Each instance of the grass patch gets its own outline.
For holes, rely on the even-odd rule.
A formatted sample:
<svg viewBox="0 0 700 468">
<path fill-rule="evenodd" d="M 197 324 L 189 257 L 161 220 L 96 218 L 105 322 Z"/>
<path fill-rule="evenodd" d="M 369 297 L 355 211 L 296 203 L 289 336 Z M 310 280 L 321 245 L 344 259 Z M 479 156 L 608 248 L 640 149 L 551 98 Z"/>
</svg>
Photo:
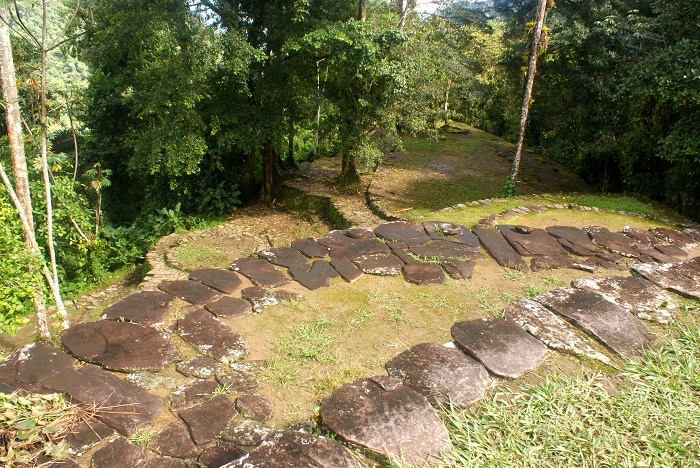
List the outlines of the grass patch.
<svg viewBox="0 0 700 468">
<path fill-rule="evenodd" d="M 445 410 L 446 421 L 455 449 L 448 459 L 457 466 L 523 467 L 595 467 L 599 466 L 630 467 L 683 467 L 700 465 L 700 397 L 700 327 L 677 326 L 678 336 L 656 350 L 647 353 L 642 364 L 627 363 L 615 391 L 602 373 L 577 376 L 556 375 L 548 377 L 539 385 L 527 385 L 518 393 L 494 393 L 490 399 L 474 410 Z"/>
</svg>

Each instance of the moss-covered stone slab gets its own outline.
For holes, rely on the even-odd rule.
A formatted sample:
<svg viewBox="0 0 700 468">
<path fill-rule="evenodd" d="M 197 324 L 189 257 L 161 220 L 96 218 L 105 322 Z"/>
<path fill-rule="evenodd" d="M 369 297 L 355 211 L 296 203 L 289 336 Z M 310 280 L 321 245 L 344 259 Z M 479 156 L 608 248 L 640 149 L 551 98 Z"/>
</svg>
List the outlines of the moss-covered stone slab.
<svg viewBox="0 0 700 468">
<path fill-rule="evenodd" d="M 226 294 L 231 294 L 240 288 L 242 282 L 239 276 L 234 272 L 225 270 L 208 268 L 210 269 L 200 269 L 190 272 L 189 277 L 190 280 L 197 281 Z"/>
<path fill-rule="evenodd" d="M 158 291 L 141 291 L 130 295 L 105 309 L 102 318 L 110 320 L 124 320 L 144 325 L 158 325 L 164 323 L 166 315 L 168 314 L 171 302 L 174 300 L 174 296 Z"/>
<path fill-rule="evenodd" d="M 185 280 L 176 280 L 174 281 L 166 281 L 162 282 L 157 286 L 160 290 L 177 297 L 192 304 L 199 305 L 205 304 L 221 297 L 221 293 L 197 281 Z"/>
<path fill-rule="evenodd" d="M 247 342 L 237 333 L 225 324 L 203 309 L 195 309 L 177 320 L 177 331 L 181 338 L 203 354 L 226 363 L 242 360 L 247 356 L 249 347 Z"/>
<path fill-rule="evenodd" d="M 417 224 L 404 221 L 393 221 L 379 226 L 374 229 L 374 233 L 379 237 L 388 241 L 403 242 L 414 245 L 424 244 L 432 240 L 426 232 L 422 225 Z"/>
<path fill-rule="evenodd" d="M 290 283 L 292 279 L 276 268 L 268 261 L 254 258 L 238 258 L 232 262 L 230 269 L 240 273 L 247 277 L 256 285 L 263 287 L 276 288 Z"/>
</svg>

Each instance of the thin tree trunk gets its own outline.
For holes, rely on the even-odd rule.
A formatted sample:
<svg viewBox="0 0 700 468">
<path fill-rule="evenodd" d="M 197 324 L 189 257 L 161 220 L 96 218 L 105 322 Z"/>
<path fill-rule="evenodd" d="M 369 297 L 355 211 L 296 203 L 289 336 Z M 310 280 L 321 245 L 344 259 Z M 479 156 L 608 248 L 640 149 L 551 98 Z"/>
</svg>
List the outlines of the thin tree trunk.
<svg viewBox="0 0 700 468">
<path fill-rule="evenodd" d="M 548 0 L 539 0 L 535 27 L 530 45 L 528 70 L 521 112 L 519 131 L 516 143 L 516 149 L 510 179 L 511 184 L 515 186 L 520 167 L 520 163 L 525 132 L 531 101 L 533 85 L 536 72 L 538 49 L 544 25 Z"/>
<path fill-rule="evenodd" d="M 292 169 L 297 169 L 298 167 L 294 157 L 294 140 L 295 134 L 294 119 L 290 116 L 289 120 L 288 139 L 288 147 L 286 159 L 286 167 Z"/>
<path fill-rule="evenodd" d="M 313 154 L 315 160 L 317 154 L 317 150 L 319 139 L 320 126 L 321 112 L 321 95 L 325 92 L 325 88 L 328 77 L 329 69 L 329 65 L 326 66 L 325 75 L 323 83 L 323 87 L 321 87 L 320 72 L 319 64 L 323 59 L 317 61 L 317 89 L 319 96 L 319 101 L 317 105 L 316 114 L 316 122 L 314 135 Z"/>
<path fill-rule="evenodd" d="M 451 87 L 452 82 L 452 78 L 448 78 L 447 83 L 447 85 L 444 97 L 444 122 L 445 126 L 449 125 L 450 121 L 449 116 L 449 95 Z"/>
<path fill-rule="evenodd" d="M 415 10 L 417 4 L 417 0 L 407 0 L 404 8 L 403 3 L 404 2 L 400 2 L 401 6 L 399 13 L 399 18 L 397 24 L 397 29 L 401 29 L 404 25 L 407 17 Z"/>
<path fill-rule="evenodd" d="M 75 181 L 77 177 L 78 165 L 79 159 L 77 137 L 73 119 L 72 116 L 71 109 L 69 108 L 68 116 L 71 128 L 72 135 L 74 148 L 74 164 L 73 181 Z"/>
<path fill-rule="evenodd" d="M 359 0 L 358 4 L 358 8 L 357 21 L 365 21 L 366 17 L 366 14 L 367 0 Z"/>
<path fill-rule="evenodd" d="M 272 142 L 269 140 L 264 143 L 262 156 L 263 162 L 263 188 L 260 200 L 269 205 L 271 205 L 277 193 L 277 181 L 279 181 L 279 158 L 272 145 Z"/>
</svg>

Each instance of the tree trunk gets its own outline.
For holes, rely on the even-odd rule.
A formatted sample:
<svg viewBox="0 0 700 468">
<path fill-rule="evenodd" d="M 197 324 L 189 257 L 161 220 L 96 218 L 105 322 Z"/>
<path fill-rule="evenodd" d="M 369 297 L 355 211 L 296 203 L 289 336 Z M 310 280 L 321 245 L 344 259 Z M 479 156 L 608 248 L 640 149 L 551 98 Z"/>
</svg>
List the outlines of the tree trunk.
<svg viewBox="0 0 700 468">
<path fill-rule="evenodd" d="M 510 179 L 511 184 L 515 186 L 520 167 L 520 163 L 525 132 L 531 101 L 533 85 L 536 72 L 538 49 L 544 25 L 548 0 L 539 0 L 535 27 L 530 45 L 528 70 L 523 101 L 521 112 L 519 131 L 516 143 L 516 149 Z"/>
<path fill-rule="evenodd" d="M 404 25 L 407 17 L 415 10 L 417 4 L 417 0 L 406 0 L 405 8 L 402 1 L 400 3 L 401 7 L 399 9 L 399 18 L 397 24 L 397 29 L 401 29 Z"/>
<path fill-rule="evenodd" d="M 355 157 L 348 151 L 344 151 L 342 157 L 342 167 L 341 172 L 337 180 L 337 187 L 342 191 L 357 191 L 361 183 L 361 179 L 357 171 L 355 161 Z"/>
<path fill-rule="evenodd" d="M 73 181 L 75 181 L 77 177 L 78 165 L 79 160 L 77 136 L 72 115 L 71 110 L 69 107 L 68 116 L 71 128 L 74 150 L 74 164 Z"/>
<path fill-rule="evenodd" d="M 357 21 L 365 21 L 366 17 L 366 12 L 367 0 L 359 0 L 358 3 L 358 8 Z"/>
<path fill-rule="evenodd" d="M 449 116 L 449 95 L 451 87 L 452 82 L 452 78 L 448 78 L 446 90 L 444 96 L 444 124 L 445 126 L 449 125 L 450 121 Z"/>
<path fill-rule="evenodd" d="M 264 143 L 262 156 L 263 162 L 263 188 L 261 196 L 261 201 L 269 205 L 273 203 L 278 191 L 278 184 L 280 172 L 279 165 L 279 159 L 277 154 L 274 150 L 271 140 L 269 140 Z"/>
<path fill-rule="evenodd" d="M 294 119 L 290 116 L 289 120 L 288 139 L 288 145 L 287 154 L 286 158 L 285 163 L 286 168 L 291 169 L 298 169 L 298 166 L 295 160 L 294 155 L 294 140 L 295 134 Z"/>
</svg>

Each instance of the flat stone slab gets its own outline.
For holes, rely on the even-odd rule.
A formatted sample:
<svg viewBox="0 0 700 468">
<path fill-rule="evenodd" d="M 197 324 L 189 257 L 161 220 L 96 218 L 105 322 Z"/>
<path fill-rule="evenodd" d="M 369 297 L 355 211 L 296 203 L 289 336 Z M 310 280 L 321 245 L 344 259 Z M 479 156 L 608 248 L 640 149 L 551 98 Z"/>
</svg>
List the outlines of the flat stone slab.
<svg viewBox="0 0 700 468">
<path fill-rule="evenodd" d="M 595 244 L 609 251 L 626 257 L 639 259 L 640 254 L 632 248 L 632 240 L 623 234 L 610 231 L 609 229 L 599 226 L 586 226 L 584 229 Z"/>
<path fill-rule="evenodd" d="M 146 454 L 143 448 L 133 444 L 123 437 L 115 437 L 107 442 L 104 446 L 96 451 L 93 455 L 91 464 L 91 468 L 113 468 L 134 467 L 141 466 L 146 463 Z"/>
<path fill-rule="evenodd" d="M 565 253 L 566 254 L 553 256 L 537 255 L 532 258 L 530 262 L 530 267 L 533 272 L 563 268 L 574 268 L 581 269 L 585 271 L 589 271 L 589 268 L 573 257 Z"/>
<path fill-rule="evenodd" d="M 92 420 L 87 422 L 83 421 L 71 427 L 69 433 L 65 439 L 69 446 L 68 453 L 72 455 L 80 457 L 89 449 L 103 440 L 114 435 L 114 429 L 96 420 Z"/>
<path fill-rule="evenodd" d="M 694 258 L 678 262 L 671 265 L 669 267 L 672 271 L 676 271 L 696 281 L 696 282 L 700 282 L 700 257 L 694 257 Z"/>
<path fill-rule="evenodd" d="M 176 387 L 175 379 L 173 377 L 156 372 L 148 371 L 137 371 L 127 375 L 125 380 L 136 385 L 141 388 L 147 390 L 152 390 L 160 388 L 171 389 Z"/>
<path fill-rule="evenodd" d="M 169 294 L 171 294 L 189 303 L 197 305 L 205 304 L 221 297 L 220 293 L 205 285 L 196 281 L 186 280 L 177 280 L 175 281 L 167 281 L 161 282 L 158 286 L 159 289 Z"/>
<path fill-rule="evenodd" d="M 680 260 L 688 257 L 688 253 L 681 248 L 675 245 L 671 244 L 665 244 L 659 243 L 654 246 L 655 249 L 668 256 L 675 257 Z"/>
<path fill-rule="evenodd" d="M 352 283 L 358 280 L 364 273 L 358 268 L 355 265 L 351 260 L 344 258 L 337 258 L 330 261 L 331 265 L 345 281 Z"/>
<path fill-rule="evenodd" d="M 362 468 L 362 464 L 357 460 L 356 456 L 341 444 L 335 440 L 306 433 L 288 430 L 282 430 L 272 433 L 266 441 L 257 448 L 241 458 L 225 465 L 221 468 L 241 468 L 264 467 L 295 468 L 299 467 L 328 468 Z"/>
<path fill-rule="evenodd" d="M 659 263 L 668 263 L 673 262 L 678 260 L 678 258 L 669 255 L 660 250 L 655 246 L 651 246 L 643 244 L 638 244 L 633 247 L 640 255 L 638 258 L 642 259 L 646 259 L 648 257 L 655 261 Z"/>
<path fill-rule="evenodd" d="M 386 253 L 390 252 L 389 247 L 375 237 L 370 238 L 358 239 L 352 239 L 351 242 L 337 246 L 332 246 L 330 249 L 330 255 L 332 259 L 341 258 L 351 258 L 378 253 Z"/>
<path fill-rule="evenodd" d="M 170 408 L 174 411 L 180 411 L 203 403 L 211 399 L 214 391 L 220 386 L 214 379 L 197 379 L 179 386 L 178 388 L 170 393 L 167 398 Z"/>
<path fill-rule="evenodd" d="M 50 393 L 43 386 L 44 381 L 61 372 L 72 369 L 77 360 L 61 350 L 48 345 L 42 342 L 36 342 L 28 344 L 14 352 L 0 362 L 0 381 L 7 385 L 36 393 Z"/>
<path fill-rule="evenodd" d="M 236 298 L 225 296 L 216 301 L 206 304 L 205 308 L 217 317 L 222 318 L 237 318 L 245 316 L 253 312 L 253 310 L 250 302 L 240 298 Z"/>
<path fill-rule="evenodd" d="M 447 274 L 453 279 L 457 280 L 464 279 L 468 279 L 472 277 L 474 269 L 476 262 L 469 260 L 446 260 L 440 263 Z"/>
<path fill-rule="evenodd" d="M 198 355 L 181 362 L 177 364 L 176 370 L 183 375 L 204 379 L 215 376 L 216 374 L 224 369 L 224 365 L 220 362 L 206 356 Z"/>
<path fill-rule="evenodd" d="M 246 394 L 238 397 L 235 402 L 235 408 L 240 414 L 247 418 L 262 422 L 266 421 L 272 417 L 274 412 L 274 407 L 264 396 L 257 394 Z"/>
<path fill-rule="evenodd" d="M 522 256 L 546 256 L 550 257 L 567 256 L 567 252 L 555 238 L 547 233 L 544 229 L 524 227 L 522 226 L 500 225 L 497 228 L 512 247 Z"/>
<path fill-rule="evenodd" d="M 651 228 L 650 230 L 654 235 L 663 240 L 684 249 L 692 249 L 700 246 L 700 243 L 693 238 L 680 231 L 669 228 Z"/>
<path fill-rule="evenodd" d="M 695 240 L 700 242 L 700 228 L 694 227 L 690 227 L 692 228 L 684 228 L 683 233 Z"/>
<path fill-rule="evenodd" d="M 153 437 L 149 446 L 150 449 L 161 455 L 178 458 L 188 458 L 195 457 L 199 451 L 194 443 L 186 426 L 180 420 L 172 423 Z"/>
<path fill-rule="evenodd" d="M 492 381 L 483 365 L 456 349 L 433 343 L 421 343 L 405 351 L 386 363 L 385 367 L 390 377 L 398 378 L 406 385 L 424 396 L 432 403 L 436 403 L 446 406 L 453 405 L 460 408 L 464 408 L 481 399 Z"/>
<path fill-rule="evenodd" d="M 249 278 L 255 285 L 273 288 L 282 286 L 291 282 L 291 279 L 281 271 L 277 269 L 271 264 L 265 260 L 250 258 L 238 258 L 232 262 L 230 269 L 240 273 Z"/>
<path fill-rule="evenodd" d="M 621 306 L 627 311 L 642 319 L 665 324 L 670 323 L 673 319 L 671 312 L 675 307 L 673 299 L 664 291 L 648 280 L 632 276 L 612 276 L 601 278 L 584 278 L 572 280 L 572 287 L 592 291 Z"/>
<path fill-rule="evenodd" d="M 391 252 L 395 255 L 405 264 L 416 263 L 421 262 L 410 250 L 408 244 L 404 243 L 396 242 L 387 242 L 387 244 L 390 248 Z"/>
<path fill-rule="evenodd" d="M 404 221 L 393 221 L 379 226 L 374 229 L 374 233 L 379 237 L 388 241 L 401 242 L 416 245 L 424 244 L 432 240 L 426 232 L 422 225 L 417 224 Z"/>
<path fill-rule="evenodd" d="M 308 272 L 294 269 L 290 269 L 290 273 L 295 280 L 308 289 L 313 290 L 323 287 L 331 287 L 330 278 L 340 277 L 337 271 L 325 260 L 315 260 L 313 265 Z"/>
<path fill-rule="evenodd" d="M 105 309 L 102 318 L 110 320 L 124 320 L 137 323 L 144 325 L 158 325 L 164 323 L 165 316 L 168 314 L 170 305 L 174 298 L 172 295 L 157 291 L 140 291 L 140 292 L 130 295 Z"/>
<path fill-rule="evenodd" d="M 141 465 L 144 468 L 188 468 L 190 465 L 183 460 L 175 458 L 165 457 L 153 457 L 148 460 L 145 464 Z"/>
<path fill-rule="evenodd" d="M 329 249 L 348 245 L 354 242 L 354 239 L 346 235 L 346 230 L 334 230 L 323 236 L 316 239 L 318 243 Z"/>
<path fill-rule="evenodd" d="M 120 322 L 109 320 L 101 320 L 94 322 L 85 322 L 77 324 L 61 332 L 61 340 L 64 346 L 75 356 L 82 360 L 98 364 L 108 369 L 125 372 L 140 370 L 152 370 L 163 369 L 165 364 L 184 359 L 176 347 L 170 342 L 168 334 L 153 328 L 127 322 Z"/>
<path fill-rule="evenodd" d="M 218 269 L 199 269 L 190 272 L 189 277 L 190 280 L 197 281 L 216 290 L 227 294 L 231 294 L 241 287 L 242 282 L 239 276 L 235 272 Z"/>
<path fill-rule="evenodd" d="M 406 281 L 417 285 L 434 284 L 439 284 L 445 281 L 446 278 L 442 268 L 439 264 L 429 263 L 412 263 L 404 265 L 403 269 Z"/>
<path fill-rule="evenodd" d="M 620 306 L 591 291 L 573 288 L 558 288 L 534 298 L 538 302 L 566 319 L 588 334 L 594 337 L 609 349 L 619 355 L 630 358 L 635 357 L 644 348 L 649 346 L 652 341 L 652 336 L 642 322 Z"/>
<path fill-rule="evenodd" d="M 358 257 L 351 260 L 356 264 L 356 266 L 365 273 L 383 276 L 399 275 L 404 264 L 399 258 L 392 254 L 374 254 Z"/>
<path fill-rule="evenodd" d="M 306 257 L 300 253 L 297 249 L 290 247 L 280 247 L 261 250 L 257 252 L 258 257 L 271 263 L 280 266 L 288 268 L 294 268 L 300 270 L 308 270 L 310 267 Z"/>
<path fill-rule="evenodd" d="M 219 468 L 246 455 L 248 452 L 232 444 L 225 444 L 223 445 L 216 445 L 206 448 L 198 458 L 199 465 L 208 468 Z"/>
<path fill-rule="evenodd" d="M 571 226 L 552 226 L 546 228 L 546 232 L 557 239 L 560 244 L 567 250 L 577 255 L 584 256 L 595 256 L 604 254 L 603 250 L 592 242 L 587 234 L 584 230 Z"/>
<path fill-rule="evenodd" d="M 255 420 L 246 419 L 244 420 L 235 420 L 231 422 L 223 429 L 219 435 L 219 439 L 224 442 L 235 444 L 241 446 L 259 446 L 274 430 Z"/>
<path fill-rule="evenodd" d="M 596 349 L 574 329 L 571 325 L 536 301 L 524 298 L 515 300 L 506 307 L 505 314 L 507 319 L 516 323 L 523 329 L 541 341 L 550 348 L 559 351 L 566 352 L 576 355 L 582 355 L 609 364 L 611 360 Z"/>
<path fill-rule="evenodd" d="M 346 235 L 351 238 L 356 239 L 365 239 L 376 238 L 376 235 L 371 227 L 355 226 L 357 227 L 352 227 L 345 230 Z"/>
<path fill-rule="evenodd" d="M 217 435 L 237 414 L 230 400 L 224 395 L 219 395 L 198 405 L 180 411 L 179 414 L 181 418 L 187 426 L 194 442 L 198 445 L 206 444 L 212 441 Z"/>
<path fill-rule="evenodd" d="M 241 291 L 242 298 L 248 301 L 251 305 L 254 313 L 259 313 L 269 307 L 276 305 L 280 302 L 274 294 L 260 286 L 255 286 L 253 287 L 246 288 Z"/>
<path fill-rule="evenodd" d="M 223 370 L 216 375 L 216 379 L 219 383 L 227 388 L 230 392 L 240 394 L 248 394 L 257 391 L 259 387 L 258 381 L 254 374 L 234 369 L 226 371 Z"/>
<path fill-rule="evenodd" d="M 437 414 L 426 398 L 414 390 L 402 384 L 400 380 L 384 376 L 369 378 L 362 378 L 348 384 L 343 385 L 322 401 L 321 414 L 324 423 L 343 440 L 360 446 L 383 457 L 401 459 L 420 466 L 451 450 L 452 446 L 446 429 Z"/>
<path fill-rule="evenodd" d="M 640 244 L 651 246 L 661 243 L 661 240 L 650 230 L 646 230 L 628 226 L 623 227 L 623 233 L 630 237 L 634 240 Z"/>
<path fill-rule="evenodd" d="M 292 291 L 284 290 L 276 290 L 272 292 L 273 296 L 281 303 L 287 301 L 285 302 L 295 301 L 299 301 L 303 300 L 303 296 L 300 294 Z"/>
<path fill-rule="evenodd" d="M 482 363 L 490 373 L 500 377 L 515 378 L 535 369 L 543 362 L 548 353 L 547 347 L 522 329 L 515 323 L 496 317 L 489 317 L 475 320 L 460 321 L 454 324 L 451 329 L 452 338 L 458 347 Z"/>
<path fill-rule="evenodd" d="M 679 294 L 686 297 L 697 300 L 700 299 L 700 283 L 683 274 L 673 263 L 663 265 L 649 264 L 633 264 L 629 266 L 630 270 L 635 274 L 653 282 L 660 287 Z"/>
<path fill-rule="evenodd" d="M 427 221 L 422 223 L 423 226 L 427 234 L 434 240 L 443 240 L 468 245 L 477 248 L 479 247 L 479 239 L 467 228 L 458 224 L 441 221 Z"/>
<path fill-rule="evenodd" d="M 248 343 L 237 333 L 203 309 L 195 309 L 177 320 L 177 330 L 182 339 L 197 349 L 201 353 L 226 363 L 233 362 L 244 359 L 248 353 Z"/>
<path fill-rule="evenodd" d="M 447 241 L 437 240 L 427 244 L 409 248 L 413 254 L 425 259 L 430 259 L 449 260 L 453 259 L 458 260 L 485 258 L 485 255 L 476 248 L 465 244 L 459 244 Z"/>
<path fill-rule="evenodd" d="M 474 232 L 478 237 L 480 241 L 489 254 L 495 259 L 498 264 L 504 267 L 510 268 L 525 272 L 529 271 L 527 264 L 517 252 L 513 249 L 500 232 L 494 229 L 482 228 L 475 228 Z"/>
<path fill-rule="evenodd" d="M 300 239 L 292 242 L 291 245 L 292 248 L 296 249 L 307 257 L 312 259 L 317 258 L 323 258 L 327 256 L 329 252 L 328 248 L 324 246 L 319 243 L 314 239 Z"/>
</svg>

